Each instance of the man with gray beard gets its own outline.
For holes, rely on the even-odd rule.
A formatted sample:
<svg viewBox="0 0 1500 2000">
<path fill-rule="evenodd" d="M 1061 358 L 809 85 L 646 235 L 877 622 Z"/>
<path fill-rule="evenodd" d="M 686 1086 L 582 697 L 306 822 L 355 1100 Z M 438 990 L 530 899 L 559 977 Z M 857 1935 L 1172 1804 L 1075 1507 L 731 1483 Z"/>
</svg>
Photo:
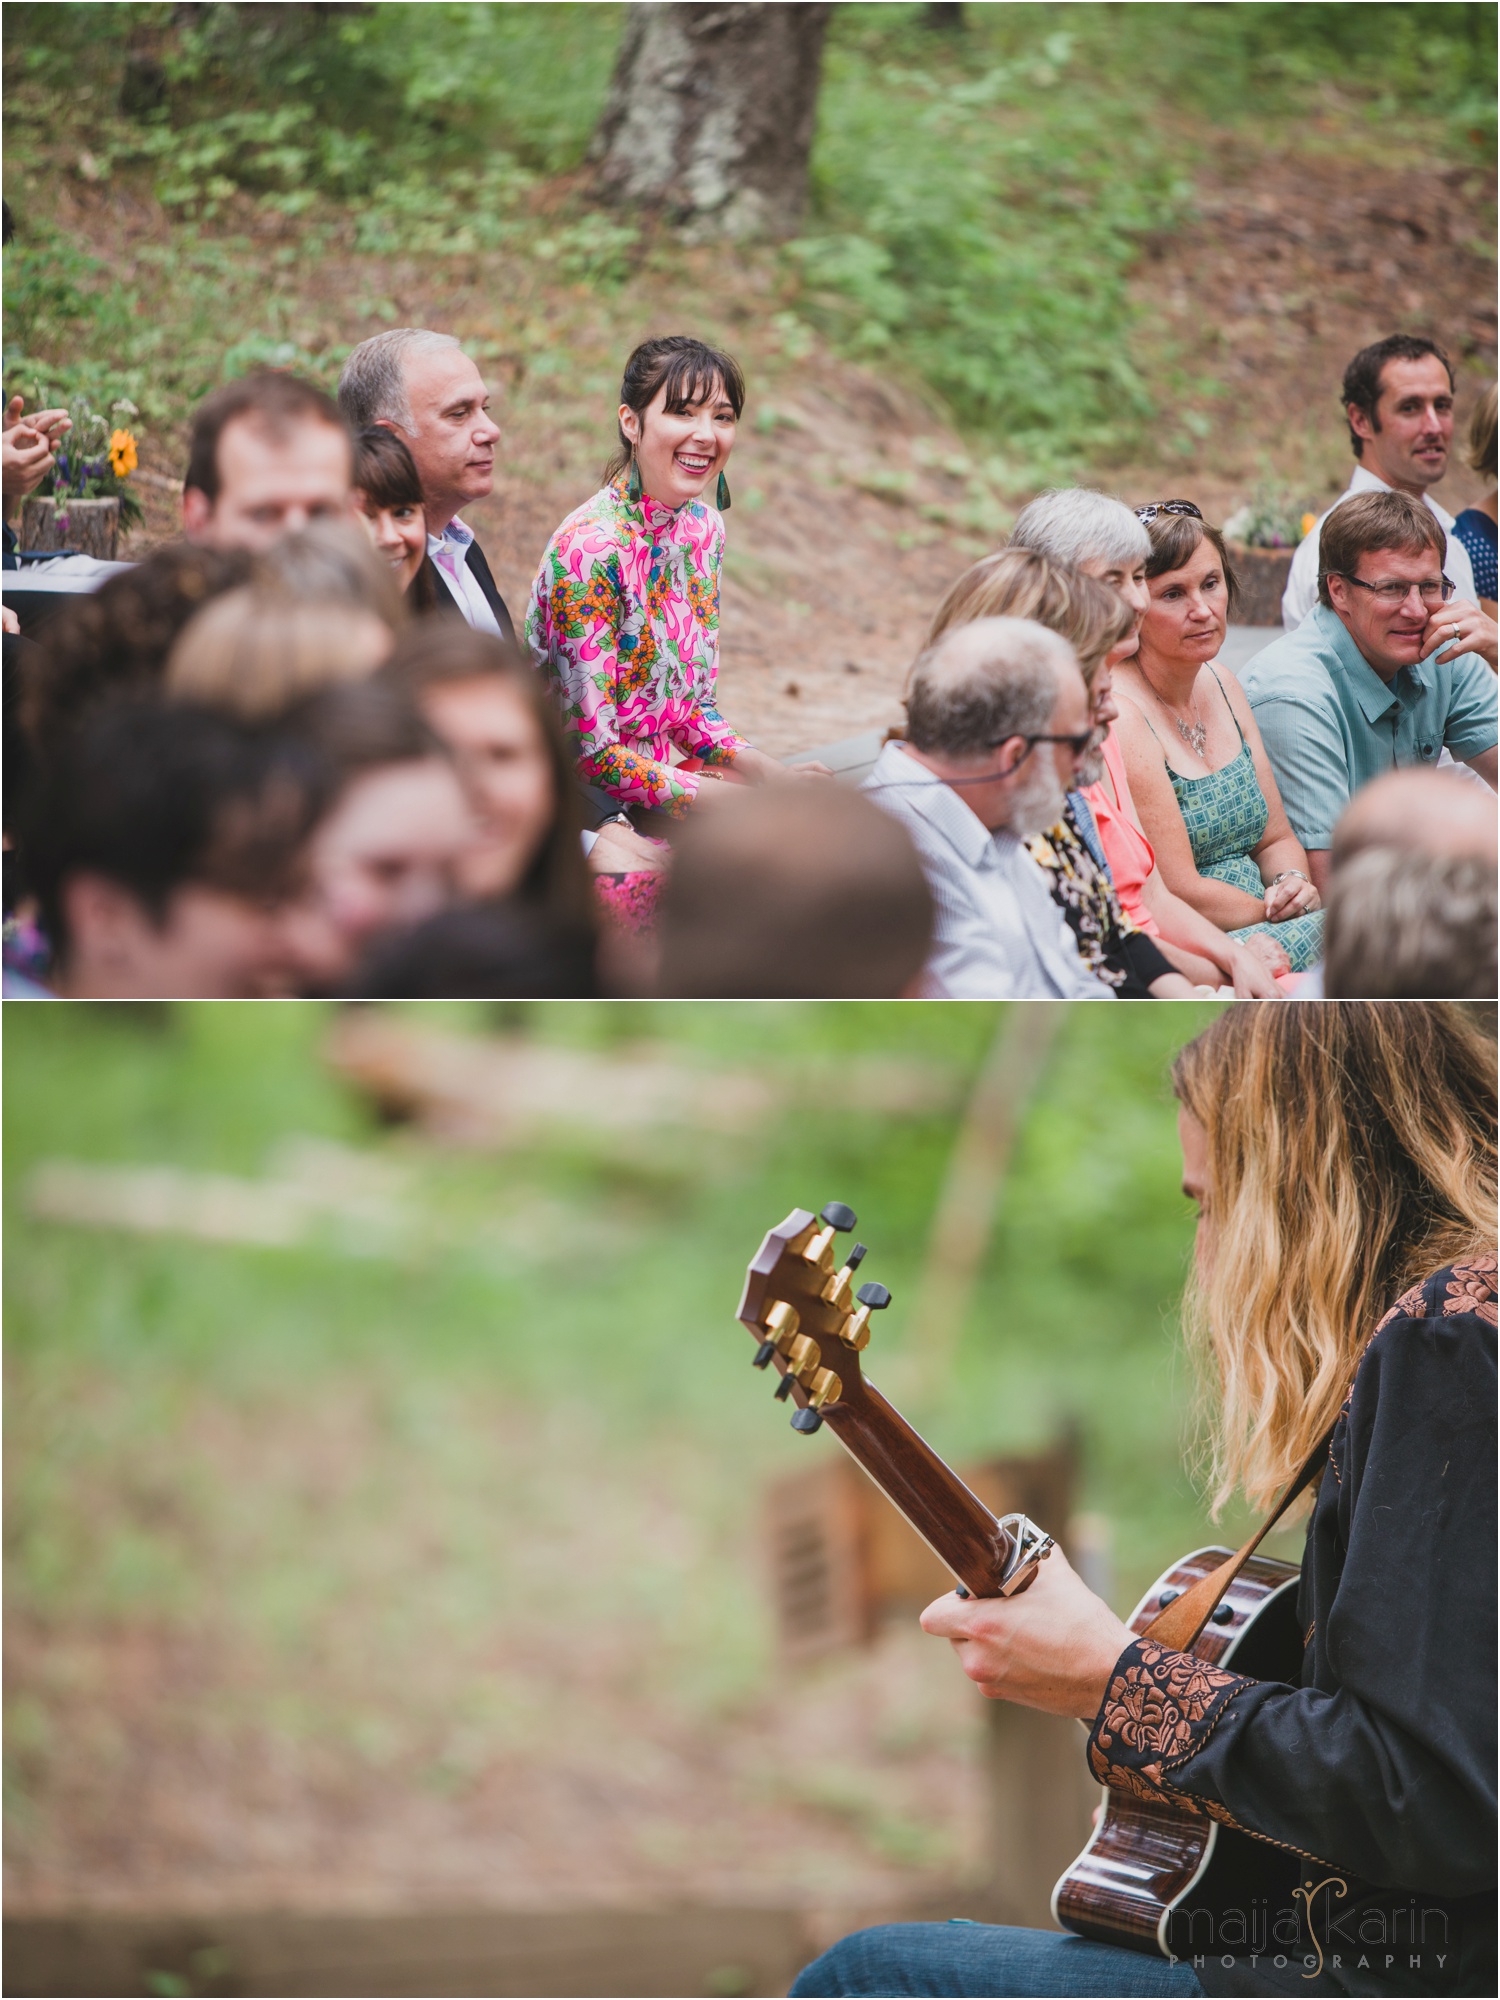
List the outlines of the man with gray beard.
<svg viewBox="0 0 1500 2000">
<path fill-rule="evenodd" d="M 880 806 L 905 824 L 916 846 L 936 905 L 934 940 L 923 978 L 923 993 L 934 998 L 1113 998 L 1112 989 L 1085 968 L 1065 919 L 1023 843 L 1027 837 L 1055 824 L 1091 748 L 1089 699 L 1072 649 L 1062 637 L 1029 620 L 990 617 L 951 629 L 914 663 L 908 683 L 906 739 L 888 743 L 863 786 Z"/>
</svg>

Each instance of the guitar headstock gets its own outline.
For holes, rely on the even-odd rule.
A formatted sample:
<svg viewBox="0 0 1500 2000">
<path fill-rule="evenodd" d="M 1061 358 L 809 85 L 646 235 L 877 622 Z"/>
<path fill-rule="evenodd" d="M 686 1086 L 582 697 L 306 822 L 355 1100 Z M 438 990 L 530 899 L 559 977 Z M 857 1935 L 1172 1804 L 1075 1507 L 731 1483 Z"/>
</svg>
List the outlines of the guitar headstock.
<svg viewBox="0 0 1500 2000">
<path fill-rule="evenodd" d="M 818 1216 L 798 1208 L 767 1236 L 748 1271 L 738 1317 L 759 1343 L 753 1364 L 763 1369 L 773 1364 L 781 1377 L 776 1398 L 794 1400 L 793 1428 L 811 1432 L 820 1426 L 825 1411 L 857 1400 L 864 1386 L 859 1358 L 869 1339 L 871 1316 L 889 1305 L 891 1295 L 884 1286 L 856 1279 L 866 1248 L 852 1239 L 858 1218 L 843 1204 L 829 1203 Z M 847 1256 L 839 1239 L 847 1240 Z"/>
</svg>

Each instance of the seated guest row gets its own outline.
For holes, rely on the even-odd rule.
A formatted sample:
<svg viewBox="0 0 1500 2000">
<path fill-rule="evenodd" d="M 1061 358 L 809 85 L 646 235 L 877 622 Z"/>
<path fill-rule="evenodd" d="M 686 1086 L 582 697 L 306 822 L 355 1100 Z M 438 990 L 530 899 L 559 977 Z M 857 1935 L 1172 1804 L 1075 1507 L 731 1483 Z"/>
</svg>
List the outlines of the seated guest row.
<svg viewBox="0 0 1500 2000">
<path fill-rule="evenodd" d="M 886 745 L 868 793 L 915 841 L 938 915 L 928 963 L 894 989 L 981 996 L 1277 993 L 1319 957 L 1327 850 L 1340 807 L 1378 770 L 1447 752 L 1495 783 L 1494 623 L 1453 594 L 1440 522 L 1409 493 L 1382 490 L 1350 496 L 1327 518 L 1318 611 L 1252 665 L 1248 698 L 1218 658 L 1236 585 L 1222 536 L 1185 500 L 1130 511 L 1106 496 L 1075 490 L 1045 495 L 1022 513 L 1010 548 L 974 567 L 948 593 L 910 680 L 907 735 Z M 534 789 L 586 892 L 585 847 L 612 938 L 647 939 L 624 983 L 661 977 L 654 905 L 671 856 L 663 832 L 738 804 L 746 786 L 833 799 L 820 766 L 787 770 L 744 741 L 717 711 L 715 688 L 726 471 L 745 390 L 732 359 L 685 336 L 644 343 L 628 362 L 619 406 L 619 451 L 601 491 L 565 521 L 545 551 L 526 618 L 531 670 L 507 650 L 514 626 L 477 543 L 456 510 L 493 483 L 495 430 L 480 374 L 451 338 L 406 328 L 365 343 L 347 363 L 339 405 L 291 376 L 251 376 L 208 399 L 194 425 L 183 521 L 206 555 L 260 549 L 257 573 L 220 577 L 187 643 L 117 580 L 75 622 L 84 639 L 32 677 L 28 752 L 65 736 L 94 680 L 218 709 L 250 729 L 272 725 L 336 683 L 382 674 L 401 619 L 418 611 L 409 657 L 436 661 L 465 630 L 498 646 L 497 660 L 423 696 L 475 839 L 448 892 L 492 901 L 515 890 L 485 882 L 480 850 L 503 815 L 494 795 L 523 764 L 519 739 L 554 743 L 552 776 Z M 348 559 L 314 525 L 358 506 L 380 561 Z M 295 975 L 326 987 L 352 975 L 357 950 Z M 419 812 L 444 844 L 435 766 Z M 108 631 L 87 642 L 89 617 L 122 620 L 128 643 Z"/>
</svg>

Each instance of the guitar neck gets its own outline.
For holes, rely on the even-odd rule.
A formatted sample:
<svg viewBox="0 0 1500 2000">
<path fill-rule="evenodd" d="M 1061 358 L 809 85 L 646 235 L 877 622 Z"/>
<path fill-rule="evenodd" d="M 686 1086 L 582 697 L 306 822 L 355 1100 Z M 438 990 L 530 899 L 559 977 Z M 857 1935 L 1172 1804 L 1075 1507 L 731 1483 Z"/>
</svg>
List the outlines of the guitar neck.
<svg viewBox="0 0 1500 2000">
<path fill-rule="evenodd" d="M 825 1421 L 855 1460 L 973 1597 L 997 1595 L 1012 1555 L 1012 1538 L 983 1503 L 866 1379 L 859 1393 L 824 1410 Z"/>
</svg>

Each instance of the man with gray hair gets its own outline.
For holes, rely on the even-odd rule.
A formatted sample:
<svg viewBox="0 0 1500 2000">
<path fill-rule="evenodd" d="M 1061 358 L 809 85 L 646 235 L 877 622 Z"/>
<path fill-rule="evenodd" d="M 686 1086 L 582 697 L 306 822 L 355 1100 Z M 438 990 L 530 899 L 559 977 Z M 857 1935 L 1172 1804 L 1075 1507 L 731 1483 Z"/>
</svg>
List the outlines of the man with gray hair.
<svg viewBox="0 0 1500 2000">
<path fill-rule="evenodd" d="M 512 620 L 473 532 L 459 517 L 459 508 L 492 492 L 498 428 L 488 414 L 489 394 L 477 368 L 453 336 L 417 328 L 396 328 L 371 337 L 352 350 L 341 374 L 337 399 L 355 433 L 377 426 L 395 431 L 408 444 L 421 482 L 428 540 L 428 576 L 441 604 L 444 589 L 470 625 L 516 643 Z"/>
<path fill-rule="evenodd" d="M 990 617 L 951 629 L 913 665 L 908 688 L 906 739 L 888 742 L 863 786 L 880 806 L 908 827 L 936 904 L 933 944 L 924 975 L 924 992 L 936 998 L 1113 998 L 1113 990 L 1084 967 L 1070 929 L 1023 841 L 1057 822 L 1091 742 L 1089 699 L 1074 653 L 1065 640 L 1030 620 Z"/>
</svg>

